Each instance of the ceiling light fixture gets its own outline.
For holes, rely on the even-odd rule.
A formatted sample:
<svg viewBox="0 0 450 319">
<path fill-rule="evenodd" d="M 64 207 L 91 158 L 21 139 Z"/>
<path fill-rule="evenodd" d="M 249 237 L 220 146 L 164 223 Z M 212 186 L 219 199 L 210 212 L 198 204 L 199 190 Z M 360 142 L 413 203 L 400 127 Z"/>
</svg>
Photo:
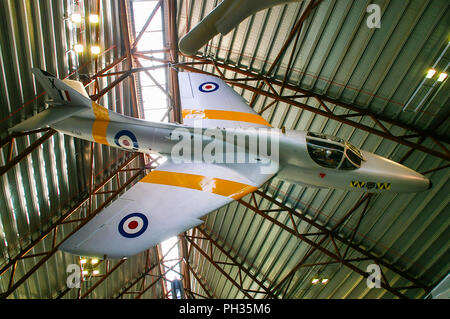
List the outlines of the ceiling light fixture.
<svg viewBox="0 0 450 319">
<path fill-rule="evenodd" d="M 312 278 L 311 283 L 311 284 L 316 285 L 320 283 L 324 285 L 328 283 L 329 281 L 329 279 L 328 278 L 324 278 L 316 275 L 316 276 Z"/>
<path fill-rule="evenodd" d="M 84 46 L 81 44 L 75 44 L 73 47 L 74 51 L 77 53 L 82 53 L 84 50 Z"/>
<path fill-rule="evenodd" d="M 81 15 L 78 13 L 73 13 L 71 16 L 71 21 L 74 23 L 81 23 L 82 19 Z"/>
<path fill-rule="evenodd" d="M 99 15 L 97 14 L 90 14 L 89 18 L 89 22 L 95 24 L 99 22 Z"/>
<path fill-rule="evenodd" d="M 95 55 L 98 55 L 100 52 L 101 51 L 99 46 L 92 46 L 91 49 L 91 53 Z"/>
<path fill-rule="evenodd" d="M 442 72 L 442 74 L 441 72 L 437 81 L 439 82 L 443 82 L 447 77 L 448 76 L 447 73 Z"/>
<path fill-rule="evenodd" d="M 427 93 L 425 94 L 425 98 L 424 98 L 420 101 L 419 102 L 414 110 L 410 109 L 409 107 L 412 102 L 415 98 L 418 93 L 422 88 L 427 80 L 434 76 L 437 67 L 442 58 L 444 57 L 447 51 L 450 46 L 450 42 L 448 42 L 446 46 L 443 50 L 430 69 L 428 70 L 426 75 L 405 104 L 402 110 L 405 111 L 411 111 L 416 112 L 421 108 L 422 104 L 426 99 L 434 87 L 437 82 L 434 82 L 432 87 L 429 87 Z M 447 68 L 446 67 L 443 71 L 445 72 Z"/>
<path fill-rule="evenodd" d="M 435 75 L 436 71 L 435 69 L 429 69 L 427 73 L 426 78 L 430 79 L 431 78 Z"/>
</svg>

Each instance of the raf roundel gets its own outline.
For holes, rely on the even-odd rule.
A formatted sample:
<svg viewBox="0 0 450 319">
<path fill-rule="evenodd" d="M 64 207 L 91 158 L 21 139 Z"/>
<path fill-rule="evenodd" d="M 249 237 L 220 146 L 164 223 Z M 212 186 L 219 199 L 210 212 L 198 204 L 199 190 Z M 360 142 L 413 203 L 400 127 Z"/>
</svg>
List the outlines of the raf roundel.
<svg viewBox="0 0 450 319">
<path fill-rule="evenodd" d="M 130 131 L 126 130 L 121 130 L 115 135 L 114 140 L 116 145 L 123 148 L 136 150 L 139 148 L 136 136 Z"/>
<path fill-rule="evenodd" d="M 119 233 L 123 236 L 127 238 L 135 238 L 143 234 L 146 230 L 148 226 L 148 221 L 147 217 L 143 214 L 139 213 L 133 213 L 125 216 L 120 222 L 118 227 Z"/>
<path fill-rule="evenodd" d="M 206 93 L 210 93 L 215 91 L 218 90 L 219 86 L 217 83 L 211 82 L 206 82 L 201 84 L 200 83 L 199 89 L 201 92 Z"/>
</svg>

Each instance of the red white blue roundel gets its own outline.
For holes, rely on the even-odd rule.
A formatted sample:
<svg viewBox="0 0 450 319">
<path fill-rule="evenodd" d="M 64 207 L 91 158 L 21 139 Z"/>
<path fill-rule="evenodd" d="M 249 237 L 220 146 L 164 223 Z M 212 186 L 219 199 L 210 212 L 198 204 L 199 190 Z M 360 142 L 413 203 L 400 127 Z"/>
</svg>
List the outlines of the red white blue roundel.
<svg viewBox="0 0 450 319">
<path fill-rule="evenodd" d="M 205 82 L 201 84 L 200 83 L 199 89 L 201 92 L 208 93 L 216 91 L 219 87 L 220 86 L 216 83 L 212 82 Z"/>
<path fill-rule="evenodd" d="M 137 139 L 135 135 L 130 131 L 126 130 L 121 130 L 115 135 L 114 140 L 116 145 L 123 148 L 137 150 L 139 146 L 138 145 Z"/>
<path fill-rule="evenodd" d="M 119 233 L 123 236 L 127 238 L 134 238 L 139 236 L 143 234 L 146 230 L 148 226 L 148 221 L 147 217 L 143 214 L 139 213 L 133 213 L 125 216 L 120 222 L 118 227 Z"/>
</svg>

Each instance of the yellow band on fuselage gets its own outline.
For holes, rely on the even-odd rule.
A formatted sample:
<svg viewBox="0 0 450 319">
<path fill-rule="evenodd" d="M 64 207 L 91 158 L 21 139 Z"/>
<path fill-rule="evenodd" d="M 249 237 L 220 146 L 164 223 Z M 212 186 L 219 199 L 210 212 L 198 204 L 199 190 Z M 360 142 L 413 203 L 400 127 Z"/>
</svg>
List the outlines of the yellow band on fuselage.
<svg viewBox="0 0 450 319">
<path fill-rule="evenodd" d="M 92 134 L 95 142 L 107 145 L 109 145 L 106 138 L 107 134 L 107 130 L 110 120 L 108 110 L 104 107 L 94 102 L 92 102 L 93 111 L 95 116 L 95 119 L 92 128 Z"/>
<path fill-rule="evenodd" d="M 159 184 L 194 189 L 232 198 L 236 200 L 256 190 L 257 187 L 241 183 L 218 178 L 204 176 L 184 173 L 163 171 L 152 171 L 139 182 Z"/>
<path fill-rule="evenodd" d="M 204 109 L 183 109 L 182 112 L 183 119 L 189 119 L 196 120 L 200 119 L 223 120 L 234 121 L 247 122 L 252 123 L 259 124 L 271 127 L 271 125 L 261 116 L 257 114 L 241 112 L 233 111 L 222 110 Z"/>
</svg>

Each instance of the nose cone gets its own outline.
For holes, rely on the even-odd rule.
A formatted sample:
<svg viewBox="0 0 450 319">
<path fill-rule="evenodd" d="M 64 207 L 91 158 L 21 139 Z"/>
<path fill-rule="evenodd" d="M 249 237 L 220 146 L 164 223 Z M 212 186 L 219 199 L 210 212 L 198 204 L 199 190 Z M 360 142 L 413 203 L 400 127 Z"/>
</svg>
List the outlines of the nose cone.
<svg viewBox="0 0 450 319">
<path fill-rule="evenodd" d="M 372 153 L 367 152 L 363 152 L 363 156 L 365 157 L 366 161 L 362 163 L 360 171 L 364 174 L 367 174 L 367 178 L 371 178 L 375 180 L 375 182 L 381 183 L 385 183 L 385 185 L 389 185 L 389 191 L 393 192 L 404 193 L 419 192 L 427 190 L 432 187 L 431 181 L 421 174 L 405 166 L 388 159 Z"/>
</svg>

